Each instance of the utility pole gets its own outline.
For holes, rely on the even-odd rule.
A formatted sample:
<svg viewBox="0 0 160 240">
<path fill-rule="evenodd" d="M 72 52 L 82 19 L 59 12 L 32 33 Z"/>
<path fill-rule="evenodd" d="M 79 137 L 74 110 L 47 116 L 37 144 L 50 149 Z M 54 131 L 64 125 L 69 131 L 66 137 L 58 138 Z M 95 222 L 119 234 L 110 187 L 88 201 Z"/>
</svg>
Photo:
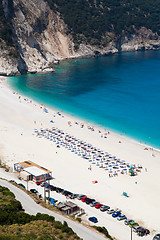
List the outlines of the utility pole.
<svg viewBox="0 0 160 240">
<path fill-rule="evenodd" d="M 132 225 L 131 227 L 131 240 L 132 240 Z"/>
<path fill-rule="evenodd" d="M 50 189 L 46 188 L 44 184 L 44 200 L 46 204 L 46 197 L 47 197 L 47 195 L 48 195 L 48 200 L 50 199 Z M 50 184 L 50 181 L 48 180 L 48 184 Z M 48 203 L 49 203 L 49 200 Z M 47 194 L 48 193 L 48 194 Z"/>
<path fill-rule="evenodd" d="M 46 190 L 44 185 L 44 201 L 46 204 Z"/>
</svg>

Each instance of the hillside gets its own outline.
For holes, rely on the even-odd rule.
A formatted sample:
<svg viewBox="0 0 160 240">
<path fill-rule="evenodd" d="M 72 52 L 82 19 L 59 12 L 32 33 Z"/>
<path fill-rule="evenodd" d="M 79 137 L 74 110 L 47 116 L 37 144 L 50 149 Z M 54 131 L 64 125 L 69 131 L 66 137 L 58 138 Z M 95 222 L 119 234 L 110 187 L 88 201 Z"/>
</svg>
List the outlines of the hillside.
<svg viewBox="0 0 160 240">
<path fill-rule="evenodd" d="M 55 218 L 46 214 L 41 214 L 39 213 L 35 216 L 27 214 L 22 211 L 22 206 L 20 202 L 16 200 L 14 194 L 7 188 L 0 186 L 0 240 L 25 240 L 29 239 L 40 240 L 55 240 L 53 239 L 60 240 L 60 239 L 67 240 L 76 240 L 80 239 L 73 231 L 71 228 L 69 228 L 66 222 L 62 223 L 53 219 Z"/>
<path fill-rule="evenodd" d="M 146 0 L 106 0 L 105 1 L 99 0 L 59 0 L 46 0 L 54 11 L 59 11 L 68 27 L 68 31 L 74 36 L 74 40 L 80 43 L 84 40 L 89 43 L 96 44 L 105 46 L 105 45 L 110 39 L 105 37 L 109 33 L 113 33 L 115 38 L 119 37 L 125 34 L 136 33 L 134 32 L 144 26 L 147 29 L 151 29 L 155 33 L 160 34 L 160 17 L 159 13 L 160 9 L 160 3 L 158 0 L 154 1 Z"/>
<path fill-rule="evenodd" d="M 54 71 L 54 65 L 64 59 L 113 54 L 123 51 L 130 51 L 160 49 L 160 17 L 159 13 L 160 9 L 160 2 L 157 0 L 153 1 L 135 0 L 106 0 L 104 1 L 98 0 L 17 0 L 0 0 L 0 12 L 1 16 L 0 23 L 0 75 L 11 75 L 28 73 L 49 72 Z"/>
</svg>

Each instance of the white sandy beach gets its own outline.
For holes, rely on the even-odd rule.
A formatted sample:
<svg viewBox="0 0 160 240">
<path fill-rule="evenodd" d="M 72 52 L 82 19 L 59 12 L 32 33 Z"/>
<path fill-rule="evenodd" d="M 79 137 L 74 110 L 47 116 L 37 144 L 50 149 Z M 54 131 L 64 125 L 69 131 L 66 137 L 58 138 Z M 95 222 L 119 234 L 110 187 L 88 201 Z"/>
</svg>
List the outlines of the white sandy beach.
<svg viewBox="0 0 160 240">
<path fill-rule="evenodd" d="M 59 116 L 56 109 L 48 109 L 48 113 L 45 113 L 41 105 L 30 100 L 26 97 L 21 96 L 7 86 L 4 77 L 0 77 L 0 156 L 3 161 L 13 168 L 13 163 L 30 160 L 46 168 L 52 170 L 54 179 L 52 181 L 53 185 L 66 189 L 75 193 L 82 193 L 99 201 L 113 208 L 119 208 L 129 218 L 133 219 L 141 225 L 151 231 L 151 235 L 143 238 L 150 240 L 154 234 L 160 232 L 160 222 L 159 218 L 160 214 L 160 179 L 159 175 L 160 165 L 160 152 L 149 147 L 145 150 L 146 146 L 120 135 L 110 132 L 106 138 L 100 136 L 109 130 L 107 130 L 94 126 L 95 131 L 92 131 L 87 128 L 88 123 L 69 115 L 62 113 Z M 91 172 L 88 168 L 92 165 L 85 159 L 76 155 L 63 147 L 57 148 L 55 143 L 44 138 L 39 138 L 35 136 L 34 129 L 47 128 L 51 128 L 56 127 L 73 136 L 93 145 L 94 146 L 119 158 L 131 164 L 142 165 L 142 170 L 138 175 L 133 177 L 123 174 L 110 178 L 105 170 L 93 165 Z M 105 226 L 108 230 L 110 234 L 119 240 L 126 240 L 130 239 L 130 230 L 128 226 L 125 226 L 123 222 L 119 222 L 106 213 L 102 213 L 98 210 L 92 209 L 79 201 L 76 202 L 85 209 L 89 216 L 93 215 L 98 217 L 99 225 Z M 128 193 L 128 198 L 122 196 L 123 191 Z M 133 239 L 140 239 L 135 233 Z M 91 182 L 95 180 L 99 181 L 96 185 Z M 84 127 L 80 128 L 80 123 L 84 123 Z M 71 127 L 67 122 L 71 121 Z M 79 124 L 74 124 L 76 120 Z M 53 119 L 53 123 L 49 122 Z"/>
</svg>

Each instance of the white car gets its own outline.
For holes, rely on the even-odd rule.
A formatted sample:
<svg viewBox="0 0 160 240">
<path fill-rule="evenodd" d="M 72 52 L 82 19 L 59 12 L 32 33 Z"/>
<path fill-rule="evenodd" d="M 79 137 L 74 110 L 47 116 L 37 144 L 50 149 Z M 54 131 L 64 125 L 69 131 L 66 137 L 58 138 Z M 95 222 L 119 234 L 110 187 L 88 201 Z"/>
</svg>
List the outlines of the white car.
<svg viewBox="0 0 160 240">
<path fill-rule="evenodd" d="M 116 211 L 114 209 L 110 209 L 108 210 L 107 211 L 108 214 L 112 214 Z"/>
<path fill-rule="evenodd" d="M 118 216 L 117 219 L 118 221 L 126 219 L 126 216 L 123 214 L 122 214 Z"/>
<path fill-rule="evenodd" d="M 108 206 L 104 205 L 100 207 L 100 210 L 104 212 L 105 211 L 109 210 L 111 208 Z"/>
<path fill-rule="evenodd" d="M 130 219 L 126 219 L 124 222 L 125 225 L 128 225 L 132 222 L 134 221 Z"/>
</svg>

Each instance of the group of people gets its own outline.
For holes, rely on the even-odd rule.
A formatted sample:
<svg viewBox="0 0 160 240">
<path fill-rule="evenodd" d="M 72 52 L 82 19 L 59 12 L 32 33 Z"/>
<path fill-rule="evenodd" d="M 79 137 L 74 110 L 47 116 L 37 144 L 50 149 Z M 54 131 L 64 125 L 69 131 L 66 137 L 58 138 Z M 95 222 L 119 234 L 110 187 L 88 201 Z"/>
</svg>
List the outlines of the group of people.
<svg viewBox="0 0 160 240">
<path fill-rule="evenodd" d="M 133 167 L 133 164 L 126 163 L 125 160 L 120 159 L 115 156 L 113 156 L 107 152 L 105 152 L 100 149 L 98 149 L 90 144 L 83 141 L 72 136 L 57 128 L 54 127 L 50 129 L 48 128 L 42 129 L 42 128 L 39 130 L 35 129 L 36 136 L 40 137 L 44 137 L 49 140 L 55 142 L 55 143 L 58 148 L 63 147 L 64 147 L 80 157 L 81 157 L 85 159 L 89 162 L 90 166 L 90 170 L 92 169 L 91 164 L 104 169 L 108 172 L 108 177 L 114 176 L 118 176 L 119 173 L 124 174 L 129 172 L 130 167 Z M 134 166 L 135 170 L 137 168 L 138 170 L 139 166 Z"/>
</svg>

